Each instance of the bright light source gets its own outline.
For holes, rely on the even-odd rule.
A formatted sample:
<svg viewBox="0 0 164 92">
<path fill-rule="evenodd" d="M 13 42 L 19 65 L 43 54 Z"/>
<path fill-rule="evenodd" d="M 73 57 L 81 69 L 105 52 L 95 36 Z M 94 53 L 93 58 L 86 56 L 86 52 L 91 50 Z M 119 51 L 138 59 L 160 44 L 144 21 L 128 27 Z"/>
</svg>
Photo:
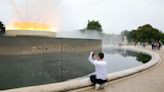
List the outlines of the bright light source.
<svg viewBox="0 0 164 92">
<path fill-rule="evenodd" d="M 12 30 L 10 29 L 15 30 L 30 30 L 43 31 L 55 31 L 51 29 L 50 30 L 50 26 L 48 24 L 36 22 L 16 22 L 14 23 L 12 28 L 8 27 L 7 29 L 8 29 Z"/>
</svg>

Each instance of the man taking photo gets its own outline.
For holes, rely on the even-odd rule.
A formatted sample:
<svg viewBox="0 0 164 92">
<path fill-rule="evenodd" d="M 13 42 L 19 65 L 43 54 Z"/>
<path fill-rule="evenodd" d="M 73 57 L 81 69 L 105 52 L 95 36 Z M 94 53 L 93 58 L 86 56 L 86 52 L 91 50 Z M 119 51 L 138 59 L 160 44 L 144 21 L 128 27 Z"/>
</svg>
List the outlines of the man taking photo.
<svg viewBox="0 0 164 92">
<path fill-rule="evenodd" d="M 98 53 L 97 57 L 93 51 L 91 51 L 89 56 L 88 59 L 92 65 L 93 64 L 95 67 L 95 74 L 90 76 L 90 79 L 93 84 L 94 84 L 95 88 L 95 89 L 104 88 L 105 84 L 106 81 L 107 83 L 107 72 L 108 74 L 107 69 L 107 62 L 103 60 L 104 58 L 104 53 L 100 52 L 101 53 Z"/>
</svg>

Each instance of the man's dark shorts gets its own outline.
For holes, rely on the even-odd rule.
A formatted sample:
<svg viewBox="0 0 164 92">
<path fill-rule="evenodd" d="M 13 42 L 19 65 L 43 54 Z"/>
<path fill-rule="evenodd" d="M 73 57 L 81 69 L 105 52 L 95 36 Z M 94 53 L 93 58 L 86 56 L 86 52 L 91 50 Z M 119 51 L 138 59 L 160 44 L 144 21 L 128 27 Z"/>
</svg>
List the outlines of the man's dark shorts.
<svg viewBox="0 0 164 92">
<path fill-rule="evenodd" d="M 91 82 L 95 85 L 96 83 L 99 84 L 103 84 L 108 81 L 106 80 L 98 79 L 97 80 L 96 75 L 91 75 L 90 78 Z"/>
</svg>

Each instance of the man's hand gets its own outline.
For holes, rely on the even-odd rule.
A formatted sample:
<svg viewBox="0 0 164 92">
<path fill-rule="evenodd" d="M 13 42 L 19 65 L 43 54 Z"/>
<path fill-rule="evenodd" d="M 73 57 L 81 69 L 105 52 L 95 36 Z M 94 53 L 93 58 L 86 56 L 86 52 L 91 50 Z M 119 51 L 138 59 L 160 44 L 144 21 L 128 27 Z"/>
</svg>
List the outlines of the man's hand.
<svg viewBox="0 0 164 92">
<path fill-rule="evenodd" d="M 94 51 L 91 51 L 90 54 L 94 54 Z"/>
<path fill-rule="evenodd" d="M 90 54 L 93 60 L 94 59 L 96 58 L 94 58 L 95 54 L 92 50 L 90 53 Z"/>
<path fill-rule="evenodd" d="M 92 51 L 91 51 L 89 56 L 88 59 L 93 65 L 94 63 L 94 58 L 95 60 L 94 56 L 94 52 Z"/>
</svg>

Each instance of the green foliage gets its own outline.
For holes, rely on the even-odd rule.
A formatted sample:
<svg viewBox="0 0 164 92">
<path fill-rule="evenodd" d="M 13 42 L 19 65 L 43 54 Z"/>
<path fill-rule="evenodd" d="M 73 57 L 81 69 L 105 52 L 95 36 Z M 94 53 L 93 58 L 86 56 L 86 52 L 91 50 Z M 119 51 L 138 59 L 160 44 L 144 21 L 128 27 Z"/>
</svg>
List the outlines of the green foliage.
<svg viewBox="0 0 164 92">
<path fill-rule="evenodd" d="M 161 41 L 164 45 L 164 33 L 160 35 L 162 36 L 162 39 Z"/>
<path fill-rule="evenodd" d="M 4 24 L 0 21 L 0 35 L 4 35 L 5 33 L 5 28 Z"/>
<path fill-rule="evenodd" d="M 150 61 L 151 57 L 147 55 L 140 53 L 138 54 L 137 55 L 137 59 L 136 57 L 137 61 L 144 63 L 148 63 L 146 62 Z"/>
<path fill-rule="evenodd" d="M 108 51 L 110 50 L 104 50 L 110 53 L 114 54 L 119 52 L 123 57 L 130 57 L 128 56 L 132 57 L 136 57 L 136 60 L 144 64 L 145 62 L 146 64 L 149 60 L 150 62 L 151 56 L 145 54 L 132 51 L 127 50 L 115 49 L 111 49 L 113 50 Z"/>
<path fill-rule="evenodd" d="M 122 32 L 121 33 L 122 37 L 125 36 L 126 36 L 128 41 L 131 42 L 136 42 L 137 34 L 137 30 L 128 31 L 126 30 Z"/>
<path fill-rule="evenodd" d="M 138 28 L 137 41 L 142 42 L 149 42 L 149 43 L 153 40 L 160 40 L 161 38 L 161 32 L 157 29 L 153 28 L 151 25 L 147 24 L 148 25 L 145 25 L 141 27 Z"/>
<path fill-rule="evenodd" d="M 124 31 L 120 34 L 122 34 L 122 36 L 126 36 L 128 41 L 131 42 L 146 42 L 151 43 L 152 41 L 156 41 L 160 40 L 163 41 L 164 39 L 163 33 L 157 29 L 152 27 L 150 24 L 147 24 L 139 27 L 135 30 L 128 31 Z"/>
<path fill-rule="evenodd" d="M 92 20 L 93 21 L 88 21 L 87 28 L 87 30 L 95 30 L 101 32 L 102 32 L 102 27 L 100 23 L 98 22 L 100 21 L 96 21 Z"/>
</svg>

